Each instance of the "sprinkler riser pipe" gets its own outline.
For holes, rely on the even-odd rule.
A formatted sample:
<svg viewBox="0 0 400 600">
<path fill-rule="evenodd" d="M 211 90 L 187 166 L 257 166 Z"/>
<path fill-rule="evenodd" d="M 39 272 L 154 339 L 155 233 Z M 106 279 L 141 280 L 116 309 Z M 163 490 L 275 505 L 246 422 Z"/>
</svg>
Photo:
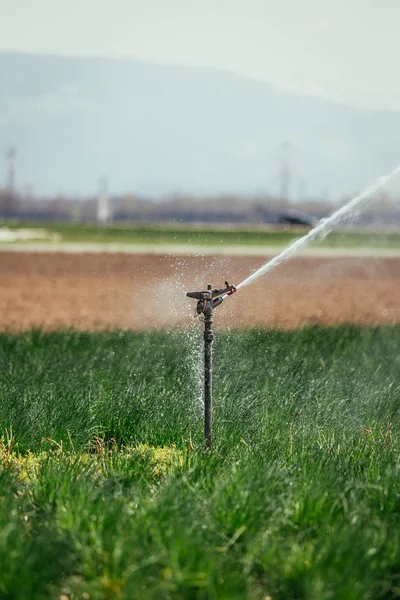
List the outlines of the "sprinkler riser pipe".
<svg viewBox="0 0 400 600">
<path fill-rule="evenodd" d="M 203 314 L 204 330 L 204 425 L 205 449 L 211 451 L 212 447 L 212 413 L 213 409 L 212 398 L 212 356 L 213 334 L 212 326 L 213 324 L 213 310 L 224 301 L 224 296 L 229 296 L 236 292 L 236 286 L 229 284 L 226 280 L 224 288 L 214 289 L 210 283 L 207 287 L 207 290 L 190 292 L 185 293 L 187 297 L 197 300 L 195 316 Z"/>
<path fill-rule="evenodd" d="M 213 320 L 213 304 L 212 300 L 208 300 L 204 314 L 204 322 L 205 326 L 204 333 L 204 371 L 205 375 L 204 384 L 204 427 L 205 445 L 206 449 L 211 450 L 212 448 L 212 384 L 212 356 L 213 334 L 212 328 Z M 210 285 L 208 289 L 212 289 Z"/>
</svg>

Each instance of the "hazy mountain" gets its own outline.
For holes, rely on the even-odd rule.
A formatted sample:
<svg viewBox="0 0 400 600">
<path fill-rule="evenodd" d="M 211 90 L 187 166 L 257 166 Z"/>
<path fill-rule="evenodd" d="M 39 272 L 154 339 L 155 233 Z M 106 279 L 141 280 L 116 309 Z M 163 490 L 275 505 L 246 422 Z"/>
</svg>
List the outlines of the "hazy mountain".
<svg viewBox="0 0 400 600">
<path fill-rule="evenodd" d="M 70 58 L 3 53 L 0 57 L 0 137 L 1 141 L 0 170 L 5 174 L 5 151 L 10 146 L 17 146 L 17 184 L 32 183 L 37 193 L 72 192 L 89 193 L 96 190 L 99 176 L 108 175 L 113 192 L 134 191 L 145 193 L 192 192 L 278 192 L 283 141 L 290 141 L 291 197 L 296 200 L 301 187 L 303 193 L 318 197 L 322 190 L 329 190 L 332 198 L 358 189 L 400 162 L 400 113 L 363 111 L 312 97 L 301 96 L 221 70 L 158 65 L 134 60 L 118 60 L 98 58 Z"/>
</svg>

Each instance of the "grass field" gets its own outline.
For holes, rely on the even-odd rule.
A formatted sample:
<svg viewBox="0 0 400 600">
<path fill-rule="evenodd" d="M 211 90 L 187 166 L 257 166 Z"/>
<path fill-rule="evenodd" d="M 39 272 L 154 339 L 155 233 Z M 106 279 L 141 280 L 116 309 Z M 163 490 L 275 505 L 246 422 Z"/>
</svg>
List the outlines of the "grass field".
<svg viewBox="0 0 400 600">
<path fill-rule="evenodd" d="M 23 223 L 6 224 L 11 228 L 43 228 L 50 234 L 59 234 L 62 242 L 130 244 L 146 244 L 150 245 L 165 244 L 203 246 L 207 245 L 216 247 L 224 245 L 264 246 L 281 247 L 288 245 L 292 240 L 305 234 L 308 230 L 303 228 L 270 228 L 266 229 L 225 227 L 176 225 L 110 225 L 102 227 L 86 224 L 54 223 Z M 353 231 L 332 232 L 321 244 L 326 247 L 350 247 L 382 248 L 395 249 L 400 248 L 400 233 L 388 233 Z M 43 241 L 48 244 L 57 244 L 57 241 Z M 29 240 L 23 243 L 30 244 Z"/>
<path fill-rule="evenodd" d="M 81 333 L 77 332 L 8 334 L 0 335 L 1 458 L 0 479 L 0 597 L 6 599 L 240 599 L 324 599 L 384 600 L 400 598 L 400 425 L 400 327 L 364 329 L 349 326 L 336 329 L 301 329 L 293 332 L 251 331 L 217 333 L 215 347 L 215 449 L 211 455 L 202 451 L 202 411 L 197 382 L 198 356 L 191 343 L 201 343 L 201 333 Z"/>
</svg>

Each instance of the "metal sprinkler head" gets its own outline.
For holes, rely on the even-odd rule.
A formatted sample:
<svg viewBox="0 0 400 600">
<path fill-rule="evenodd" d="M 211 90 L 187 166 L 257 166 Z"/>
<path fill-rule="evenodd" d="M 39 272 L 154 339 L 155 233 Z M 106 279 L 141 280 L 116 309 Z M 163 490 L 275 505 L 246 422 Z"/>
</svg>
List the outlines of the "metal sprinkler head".
<svg viewBox="0 0 400 600">
<path fill-rule="evenodd" d="M 230 296 L 238 290 L 235 286 L 225 282 L 225 288 L 214 289 L 210 283 L 207 287 L 207 291 L 187 292 L 186 296 L 197 300 L 197 303 L 194 316 L 204 315 L 204 366 L 205 370 L 204 385 L 204 397 L 205 417 L 204 424 L 205 446 L 207 450 L 212 450 L 212 351 L 213 333 L 212 329 L 213 317 L 213 310 L 223 302 L 225 296 Z"/>
<path fill-rule="evenodd" d="M 225 284 L 225 288 L 216 289 L 212 289 L 212 285 L 210 283 L 206 291 L 192 292 L 187 292 L 186 295 L 188 297 L 193 298 L 198 300 L 196 307 L 194 316 L 205 314 L 206 309 L 207 305 L 207 301 L 212 301 L 211 309 L 213 309 L 220 305 L 224 300 L 224 296 L 229 296 L 237 291 L 236 285 L 230 285 L 226 280 Z"/>
</svg>

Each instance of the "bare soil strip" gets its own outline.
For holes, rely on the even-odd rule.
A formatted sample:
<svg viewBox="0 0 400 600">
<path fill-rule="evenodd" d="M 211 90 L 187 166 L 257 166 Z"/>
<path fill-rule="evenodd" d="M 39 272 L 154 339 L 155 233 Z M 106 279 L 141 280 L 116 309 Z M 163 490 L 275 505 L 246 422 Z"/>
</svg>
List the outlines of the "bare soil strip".
<svg viewBox="0 0 400 600">
<path fill-rule="evenodd" d="M 208 282 L 219 287 L 227 280 L 236 284 L 265 263 L 265 256 L 177 256 L 95 253 L 89 254 L 14 252 L 3 252 L 0 256 L 0 331 L 16 331 L 34 327 L 50 330 L 68 327 L 90 330 L 109 328 L 147 329 L 185 325 L 190 322 L 194 303 L 184 297 L 186 291 L 204 288 Z M 349 322 L 363 324 L 389 324 L 400 323 L 400 258 L 367 258 L 343 256 L 339 257 L 303 257 L 294 259 L 228 299 L 216 312 L 215 319 L 218 326 L 249 327 L 257 326 L 289 329 L 308 324 L 334 325 Z"/>
</svg>

